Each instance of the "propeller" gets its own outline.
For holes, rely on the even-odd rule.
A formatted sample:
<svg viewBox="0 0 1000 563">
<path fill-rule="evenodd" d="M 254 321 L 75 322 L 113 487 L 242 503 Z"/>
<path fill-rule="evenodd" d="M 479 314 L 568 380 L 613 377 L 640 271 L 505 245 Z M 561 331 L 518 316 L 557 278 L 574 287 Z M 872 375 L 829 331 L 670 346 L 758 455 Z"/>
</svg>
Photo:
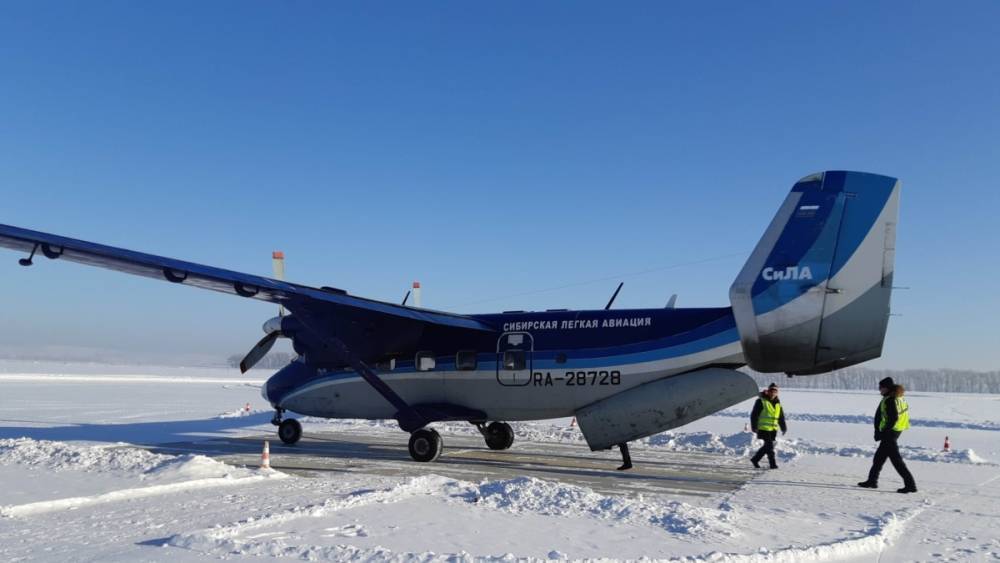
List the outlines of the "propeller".
<svg viewBox="0 0 1000 563">
<path fill-rule="evenodd" d="M 240 367 L 241 373 L 245 373 L 260 361 L 272 348 L 278 337 L 282 336 L 281 331 L 273 331 L 264 336 L 246 355 L 240 363 Z"/>
<path fill-rule="evenodd" d="M 281 320 L 286 314 L 284 307 L 279 304 L 279 316 L 271 319 L 264 324 L 264 330 L 266 334 L 244 357 L 240 363 L 241 373 L 245 373 L 265 357 L 272 348 L 279 337 L 283 336 L 281 329 Z M 276 251 L 271 254 L 275 279 L 284 281 L 284 254 L 280 251 Z"/>
</svg>

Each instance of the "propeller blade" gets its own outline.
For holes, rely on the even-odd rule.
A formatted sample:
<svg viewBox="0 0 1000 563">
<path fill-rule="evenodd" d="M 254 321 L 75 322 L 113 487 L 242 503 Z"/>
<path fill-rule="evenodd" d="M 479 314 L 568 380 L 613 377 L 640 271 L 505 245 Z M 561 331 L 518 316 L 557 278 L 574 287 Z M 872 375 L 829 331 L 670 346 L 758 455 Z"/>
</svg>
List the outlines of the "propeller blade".
<svg viewBox="0 0 1000 563">
<path fill-rule="evenodd" d="M 247 354 L 240 363 L 240 367 L 241 373 L 245 373 L 255 365 L 270 351 L 277 339 L 282 334 L 278 331 L 274 331 L 269 333 L 258 342 Z"/>
<path fill-rule="evenodd" d="M 276 280 L 284 281 L 285 270 L 284 263 L 284 253 L 281 251 L 274 251 L 272 254 L 272 261 L 274 276 Z M 284 316 L 286 312 L 283 305 L 279 303 L 279 316 Z"/>
</svg>

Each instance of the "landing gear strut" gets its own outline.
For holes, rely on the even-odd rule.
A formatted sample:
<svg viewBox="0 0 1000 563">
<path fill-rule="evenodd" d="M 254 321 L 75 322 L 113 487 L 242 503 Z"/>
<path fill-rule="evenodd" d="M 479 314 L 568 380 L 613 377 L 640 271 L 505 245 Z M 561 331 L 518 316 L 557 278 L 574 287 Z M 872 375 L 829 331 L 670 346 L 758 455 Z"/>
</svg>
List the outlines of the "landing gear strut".
<svg viewBox="0 0 1000 563">
<path fill-rule="evenodd" d="M 289 418 L 281 422 L 278 427 L 278 435 L 282 442 L 288 445 L 292 445 L 296 443 L 300 440 L 302 433 L 302 428 L 300 423 L 295 419 Z"/>
<path fill-rule="evenodd" d="M 514 440 L 514 433 L 512 428 L 509 424 L 502 422 L 494 422 L 487 425 L 480 423 L 475 424 L 477 428 L 483 436 L 488 447 L 493 450 L 505 450 L 510 448 Z"/>
<path fill-rule="evenodd" d="M 441 454 L 443 447 L 443 442 L 437 431 L 425 428 L 414 431 L 411 435 L 409 442 L 409 453 L 414 460 L 420 462 L 428 462 L 435 461 Z"/>
</svg>

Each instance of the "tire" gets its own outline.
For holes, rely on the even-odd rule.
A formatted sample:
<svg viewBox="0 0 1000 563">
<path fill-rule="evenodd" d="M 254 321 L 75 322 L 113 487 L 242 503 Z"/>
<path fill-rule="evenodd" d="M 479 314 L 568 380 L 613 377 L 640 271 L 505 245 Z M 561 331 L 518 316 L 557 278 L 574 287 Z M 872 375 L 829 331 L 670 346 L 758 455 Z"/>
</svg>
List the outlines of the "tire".
<svg viewBox="0 0 1000 563">
<path fill-rule="evenodd" d="M 286 419 L 279 424 L 278 431 L 278 436 L 283 443 L 287 445 L 292 445 L 296 443 L 300 440 L 302 433 L 302 428 L 300 423 L 295 419 Z"/>
<path fill-rule="evenodd" d="M 512 428 L 509 424 L 502 422 L 493 422 L 486 427 L 486 433 L 485 440 L 488 447 L 493 450 L 505 450 L 510 448 L 514 440 L 514 433 Z"/>
<path fill-rule="evenodd" d="M 443 441 L 437 431 L 430 429 L 421 429 L 412 433 L 409 442 L 409 453 L 414 460 L 420 462 L 431 462 L 438 459 L 443 449 Z"/>
</svg>

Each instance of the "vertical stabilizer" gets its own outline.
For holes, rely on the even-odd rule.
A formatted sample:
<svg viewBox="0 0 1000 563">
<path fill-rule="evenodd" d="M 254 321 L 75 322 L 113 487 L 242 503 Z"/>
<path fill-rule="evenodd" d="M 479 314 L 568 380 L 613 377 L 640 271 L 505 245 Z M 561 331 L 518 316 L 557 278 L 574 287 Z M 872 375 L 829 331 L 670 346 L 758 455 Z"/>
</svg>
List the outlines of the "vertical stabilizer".
<svg viewBox="0 0 1000 563">
<path fill-rule="evenodd" d="M 859 363 L 880 356 L 888 321 L 900 185 L 896 178 L 859 172 L 831 171 L 809 176 L 796 183 L 729 291 L 746 359 L 751 368 L 762 372 L 819 373 Z"/>
</svg>

